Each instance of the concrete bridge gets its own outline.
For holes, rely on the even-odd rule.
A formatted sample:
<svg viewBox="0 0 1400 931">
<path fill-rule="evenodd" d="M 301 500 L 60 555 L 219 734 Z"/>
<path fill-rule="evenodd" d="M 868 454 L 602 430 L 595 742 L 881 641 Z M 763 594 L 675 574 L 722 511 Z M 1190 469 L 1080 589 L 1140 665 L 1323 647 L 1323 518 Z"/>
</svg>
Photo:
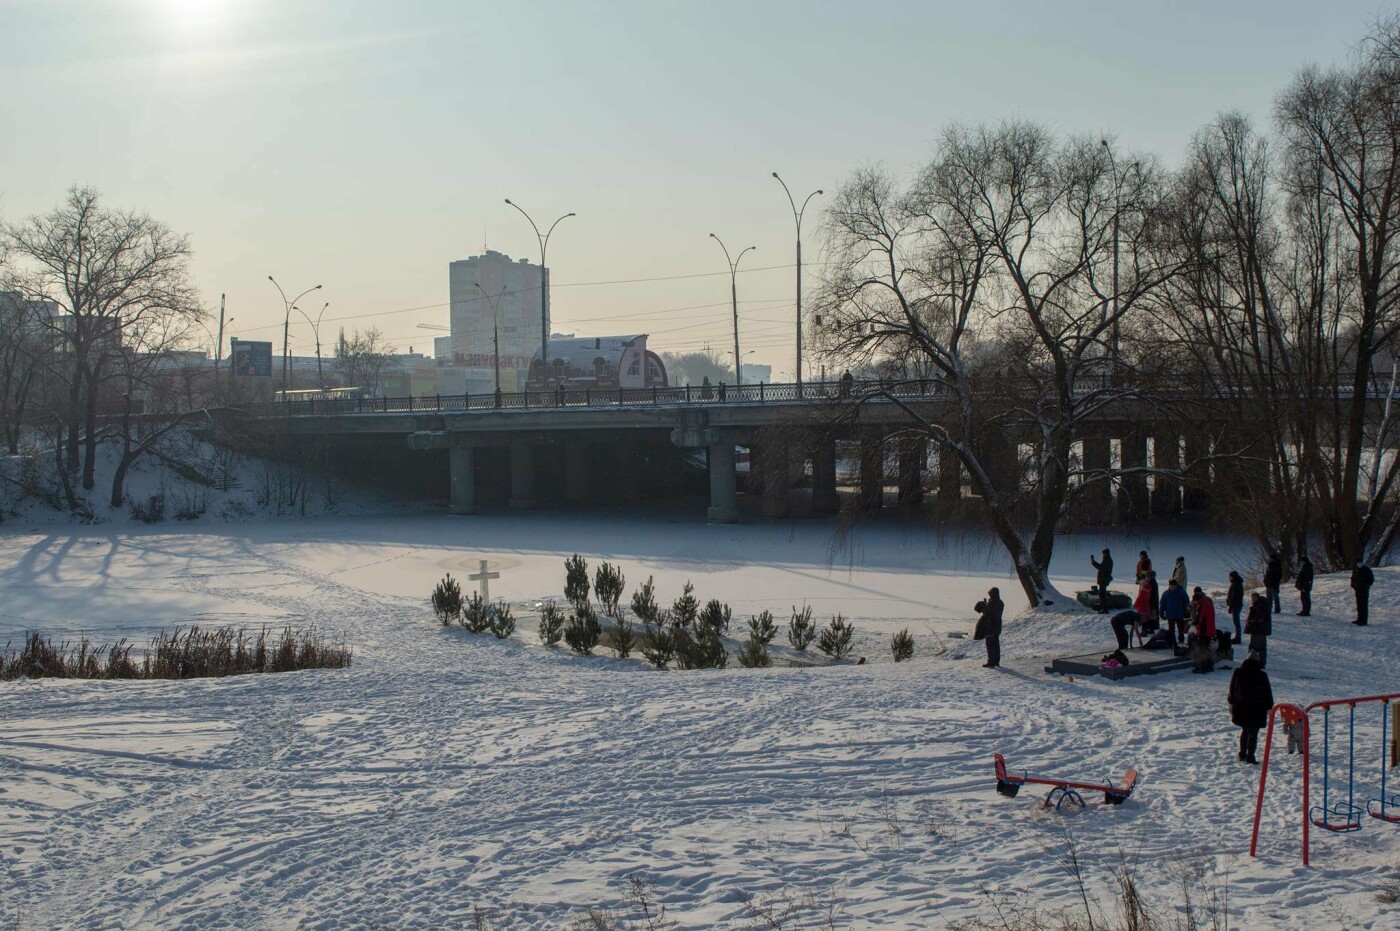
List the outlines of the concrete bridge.
<svg viewBox="0 0 1400 931">
<path fill-rule="evenodd" d="M 931 491 L 940 503 L 953 503 L 965 496 L 964 477 L 952 456 L 930 456 L 926 439 L 910 435 L 909 409 L 934 421 L 956 416 L 956 399 L 931 382 L 718 386 L 597 391 L 576 390 L 487 395 L 298 400 L 222 414 L 242 421 L 246 432 L 275 432 L 293 445 L 328 441 L 347 456 L 370 447 L 435 458 L 430 468 L 447 471 L 451 512 L 469 515 L 485 504 L 533 509 L 546 497 L 565 503 L 637 499 L 647 476 L 702 464 L 708 476 L 710 522 L 737 521 L 740 468 L 736 466 L 736 446 L 748 449 L 747 493 L 760 496 L 763 515 L 777 518 L 802 509 L 819 515 L 839 510 L 837 459 L 858 461 L 856 504 L 869 511 L 886 505 L 887 468 L 893 463 L 897 505 L 918 506 Z M 1205 439 L 1180 435 L 1179 428 L 1162 420 L 1157 407 L 1124 398 L 1097 410 L 1079 441 L 1085 468 L 1176 467 L 1206 454 Z M 1186 492 L 1175 478 L 1138 474 L 1085 489 L 1084 513 L 1106 520 L 1171 514 L 1208 504 L 1203 482 Z M 1014 481 L 1018 452 L 1010 442 L 989 436 L 982 457 L 995 476 Z M 799 504 L 793 489 L 811 487 Z"/>
</svg>

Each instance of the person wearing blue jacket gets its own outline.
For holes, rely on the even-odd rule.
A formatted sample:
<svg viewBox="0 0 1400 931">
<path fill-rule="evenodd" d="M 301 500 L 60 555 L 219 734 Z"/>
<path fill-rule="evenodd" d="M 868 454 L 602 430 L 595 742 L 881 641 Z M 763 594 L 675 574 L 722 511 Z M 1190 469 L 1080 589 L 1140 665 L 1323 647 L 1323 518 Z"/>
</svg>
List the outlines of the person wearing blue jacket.
<svg viewBox="0 0 1400 931">
<path fill-rule="evenodd" d="M 1185 644 L 1190 608 L 1190 600 L 1186 592 L 1178 583 L 1174 577 L 1168 581 L 1168 588 L 1160 597 L 1159 610 L 1168 632 L 1174 632 L 1178 644 Z"/>
</svg>

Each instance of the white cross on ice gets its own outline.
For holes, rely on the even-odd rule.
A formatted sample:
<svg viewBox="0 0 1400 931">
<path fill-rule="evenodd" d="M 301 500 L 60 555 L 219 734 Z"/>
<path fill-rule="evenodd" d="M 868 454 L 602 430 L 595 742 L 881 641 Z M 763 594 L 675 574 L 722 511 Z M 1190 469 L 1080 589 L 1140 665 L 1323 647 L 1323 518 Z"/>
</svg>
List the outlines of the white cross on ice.
<svg viewBox="0 0 1400 931">
<path fill-rule="evenodd" d="M 490 603 L 489 586 L 489 580 L 500 578 L 500 572 L 488 572 L 488 564 L 487 560 L 480 560 L 480 571 L 476 574 L 472 574 L 467 577 L 471 581 L 480 581 L 482 600 L 488 604 Z"/>
</svg>

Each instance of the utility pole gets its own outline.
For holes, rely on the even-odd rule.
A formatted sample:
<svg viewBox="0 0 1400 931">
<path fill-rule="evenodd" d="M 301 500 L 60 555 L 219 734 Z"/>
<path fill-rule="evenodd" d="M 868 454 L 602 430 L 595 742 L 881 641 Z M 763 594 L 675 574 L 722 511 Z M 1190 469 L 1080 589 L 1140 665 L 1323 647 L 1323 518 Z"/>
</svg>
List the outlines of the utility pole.
<svg viewBox="0 0 1400 931">
<path fill-rule="evenodd" d="M 220 309 L 218 335 L 215 348 L 214 371 L 216 379 L 218 378 L 221 357 L 223 336 L 225 321 L 225 294 L 221 293 L 220 302 Z"/>
</svg>

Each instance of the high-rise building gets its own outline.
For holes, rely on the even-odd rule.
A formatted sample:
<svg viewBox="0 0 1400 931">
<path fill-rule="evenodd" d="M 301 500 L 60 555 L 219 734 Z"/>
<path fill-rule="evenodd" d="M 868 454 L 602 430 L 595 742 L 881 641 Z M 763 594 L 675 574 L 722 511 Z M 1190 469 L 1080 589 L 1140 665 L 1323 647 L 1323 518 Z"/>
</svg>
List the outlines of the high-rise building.
<svg viewBox="0 0 1400 931">
<path fill-rule="evenodd" d="M 541 342 L 541 314 L 540 309 L 543 268 L 522 258 L 516 261 L 501 253 L 488 250 L 485 254 L 451 262 L 449 266 L 450 302 L 450 339 L 436 341 L 435 352 L 441 363 L 480 372 L 493 370 L 495 361 L 493 334 L 498 332 L 502 390 L 511 391 L 524 384 L 532 357 L 538 354 Z"/>
</svg>

